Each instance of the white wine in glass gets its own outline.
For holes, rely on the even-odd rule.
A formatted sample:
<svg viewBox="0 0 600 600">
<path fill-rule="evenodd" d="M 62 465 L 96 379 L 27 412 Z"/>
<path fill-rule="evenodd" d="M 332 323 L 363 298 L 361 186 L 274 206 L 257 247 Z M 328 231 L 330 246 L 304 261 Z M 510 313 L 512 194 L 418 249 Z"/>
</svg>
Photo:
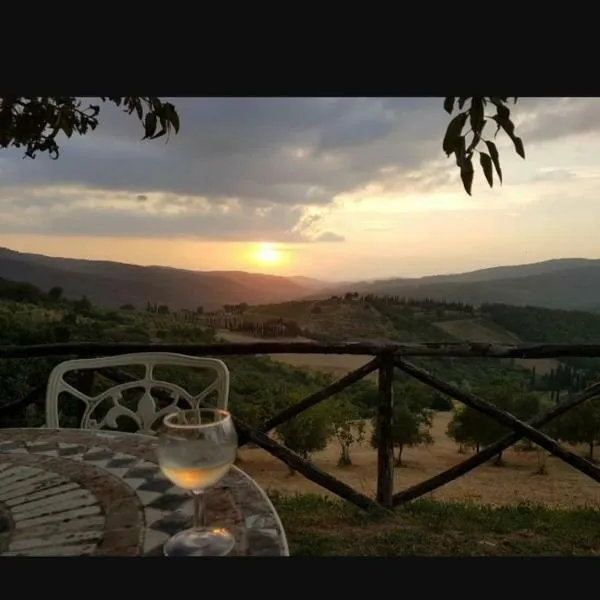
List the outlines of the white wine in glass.
<svg viewBox="0 0 600 600">
<path fill-rule="evenodd" d="M 164 547 L 165 556 L 224 556 L 230 552 L 235 542 L 233 535 L 224 528 L 212 528 L 205 525 L 204 493 L 206 489 L 216 484 L 227 472 L 234 462 L 237 448 L 237 435 L 229 412 L 219 409 L 200 408 L 175 413 L 165 416 L 157 450 L 158 463 L 165 476 L 177 486 L 191 492 L 194 497 L 194 523 L 192 528 L 178 533 L 167 541 Z"/>
</svg>

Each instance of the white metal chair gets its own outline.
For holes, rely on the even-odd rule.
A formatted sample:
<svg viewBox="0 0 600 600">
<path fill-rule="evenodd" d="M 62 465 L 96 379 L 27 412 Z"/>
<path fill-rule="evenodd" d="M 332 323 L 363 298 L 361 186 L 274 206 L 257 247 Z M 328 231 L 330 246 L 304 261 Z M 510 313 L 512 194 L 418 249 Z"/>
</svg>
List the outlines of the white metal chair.
<svg viewBox="0 0 600 600">
<path fill-rule="evenodd" d="M 53 369 L 49 377 L 46 396 L 46 428 L 58 428 L 60 420 L 58 406 L 59 393 L 65 392 L 84 402 L 86 406 L 79 427 L 89 429 L 100 429 L 105 426 L 117 429 L 116 419 L 121 416 L 126 416 L 137 424 L 139 433 L 154 434 L 152 426 L 165 415 L 179 410 L 178 402 L 183 401 L 191 408 L 196 408 L 200 402 L 214 392 L 217 397 L 217 408 L 227 409 L 229 392 L 229 370 L 223 361 L 211 358 L 196 357 L 173 353 L 138 353 L 87 359 L 79 359 L 62 362 Z M 89 396 L 67 383 L 64 378 L 65 374 L 72 371 L 130 366 L 141 365 L 145 367 L 145 372 L 142 378 L 115 385 L 95 396 Z M 158 366 L 178 366 L 198 368 L 214 372 L 216 377 L 212 383 L 197 395 L 192 395 L 177 384 L 156 379 L 153 370 Z M 135 411 L 122 405 L 123 392 L 132 389 L 140 389 L 144 392 L 139 400 Z M 158 411 L 152 389 L 166 391 L 173 402 Z M 95 410 L 107 400 L 112 406 L 100 420 L 94 418 Z"/>
</svg>

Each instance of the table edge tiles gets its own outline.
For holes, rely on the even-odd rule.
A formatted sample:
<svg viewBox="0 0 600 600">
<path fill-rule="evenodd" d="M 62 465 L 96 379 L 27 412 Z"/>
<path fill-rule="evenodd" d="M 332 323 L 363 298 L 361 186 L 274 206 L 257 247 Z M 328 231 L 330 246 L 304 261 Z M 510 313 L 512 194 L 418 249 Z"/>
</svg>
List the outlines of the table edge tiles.
<svg viewBox="0 0 600 600">
<path fill-rule="evenodd" d="M 190 496 L 167 481 L 156 464 L 155 453 L 156 438 L 143 434 L 73 429 L 21 429 L 0 429 L 0 556 L 25 554 L 42 556 L 73 555 L 162 556 L 162 547 L 170 535 L 191 525 L 193 506 Z M 207 521 L 229 528 L 237 539 L 231 556 L 290 556 L 285 531 L 275 508 L 266 493 L 256 481 L 234 465 L 224 479 L 206 494 Z"/>
</svg>

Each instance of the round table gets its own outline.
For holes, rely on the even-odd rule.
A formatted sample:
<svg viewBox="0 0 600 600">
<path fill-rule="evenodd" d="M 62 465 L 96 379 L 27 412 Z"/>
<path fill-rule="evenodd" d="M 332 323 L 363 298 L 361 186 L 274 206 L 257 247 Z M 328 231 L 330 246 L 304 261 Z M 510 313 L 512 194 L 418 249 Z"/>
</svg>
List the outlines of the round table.
<svg viewBox="0 0 600 600">
<path fill-rule="evenodd" d="M 0 433 L 0 555 L 61 556 L 74 555 L 117 556 L 161 556 L 164 542 L 175 533 L 192 525 L 193 506 L 191 496 L 175 486 L 162 475 L 155 458 L 156 438 L 139 434 L 71 429 L 2 429 Z M 226 527 L 235 535 L 236 545 L 229 556 L 288 556 L 289 552 L 284 530 L 276 511 L 266 494 L 254 480 L 234 466 L 220 482 L 206 493 L 207 523 Z"/>
</svg>

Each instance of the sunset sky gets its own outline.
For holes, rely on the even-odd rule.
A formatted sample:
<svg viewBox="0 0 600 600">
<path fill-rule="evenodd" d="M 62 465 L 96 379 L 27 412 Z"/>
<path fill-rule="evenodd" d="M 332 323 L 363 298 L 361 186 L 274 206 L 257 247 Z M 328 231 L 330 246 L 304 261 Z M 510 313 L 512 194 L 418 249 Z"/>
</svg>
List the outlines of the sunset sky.
<svg viewBox="0 0 600 600">
<path fill-rule="evenodd" d="M 439 98 L 404 98 L 200 99 L 172 99 L 180 114 L 181 132 L 169 140 L 143 141 L 140 122 L 105 105 L 98 130 L 82 138 L 63 141 L 60 159 L 23 159 L 19 148 L 0 151 L 0 247 L 59 256 L 104 259 L 206 270 L 232 269 L 339 280 L 458 272 L 489 266 L 526 263 L 557 257 L 600 257 L 598 226 L 600 214 L 600 99 L 520 99 L 513 112 L 527 155 L 525 162 L 516 155 L 509 141 L 499 142 L 505 185 L 489 190 L 477 166 L 472 198 L 464 192 L 454 162 L 442 153 L 441 143 L 448 119 Z"/>
</svg>

